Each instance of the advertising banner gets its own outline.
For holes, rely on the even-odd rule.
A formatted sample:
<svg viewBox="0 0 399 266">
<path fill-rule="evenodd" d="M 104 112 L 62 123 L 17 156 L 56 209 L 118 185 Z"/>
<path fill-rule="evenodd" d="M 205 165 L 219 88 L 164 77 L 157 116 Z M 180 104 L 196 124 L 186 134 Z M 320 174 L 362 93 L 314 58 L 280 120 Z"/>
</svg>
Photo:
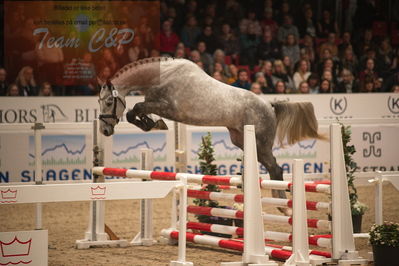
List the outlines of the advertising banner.
<svg viewBox="0 0 399 266">
<path fill-rule="evenodd" d="M 159 1 L 5 1 L 4 7 L 5 23 L 4 35 L 6 59 L 5 66 L 10 76 L 17 77 L 24 68 L 29 67 L 33 69 L 36 81 L 39 85 L 46 81 L 53 85 L 76 86 L 93 86 L 98 78 L 108 78 L 126 64 L 144 57 L 148 57 L 152 50 L 158 50 L 156 39 L 160 30 Z M 140 50 L 140 56 L 134 51 Z"/>
<path fill-rule="evenodd" d="M 0 98 L 0 182 L 25 182 L 32 181 L 34 176 L 34 144 L 33 131 L 29 127 L 36 122 L 43 122 L 55 125 L 43 131 L 42 143 L 43 179 L 52 181 L 86 180 L 91 178 L 92 156 L 92 130 L 90 122 L 99 115 L 97 97 L 33 97 L 27 98 L 19 97 L 17 98 Z M 396 138 L 399 134 L 399 119 L 395 113 L 399 98 L 396 94 L 344 95 L 346 101 L 337 102 L 337 106 L 345 102 L 347 107 L 341 118 L 333 113 L 329 105 L 338 95 L 318 95 L 304 99 L 302 95 L 289 95 L 289 101 L 311 101 L 314 105 L 317 118 L 321 121 L 319 128 L 320 132 L 328 134 L 328 123 L 333 122 L 338 118 L 347 125 L 359 118 L 363 123 L 352 123 L 352 142 L 357 151 L 354 156 L 360 171 L 389 170 L 399 171 L 399 143 Z M 154 150 L 154 169 L 160 171 L 174 171 L 175 150 L 174 129 L 172 121 L 166 121 L 170 130 L 144 132 L 131 124 L 123 123 L 117 126 L 112 137 L 102 137 L 106 148 L 105 165 L 124 168 L 138 168 L 140 148 L 149 148 Z M 241 162 L 236 160 L 242 156 L 242 151 L 232 144 L 228 132 L 225 128 L 187 126 L 187 167 L 189 172 L 199 173 L 198 151 L 202 136 L 208 132 L 212 132 L 212 140 L 215 151 L 216 163 L 220 174 L 236 174 L 241 172 Z M 291 172 L 292 159 L 302 157 L 305 161 L 305 173 L 320 173 L 329 171 L 329 142 L 314 140 L 306 140 L 284 148 L 274 146 L 273 152 L 285 173 Z M 127 106 L 132 108 L 135 103 L 143 101 L 143 97 L 127 97 Z M 20 126 L 29 123 L 26 129 L 9 132 L 3 129 L 12 125 Z M 55 124 L 76 123 L 76 127 L 56 129 Z M 283 99 L 282 97 L 263 96 L 268 100 Z M 260 173 L 267 173 L 266 169 L 259 164 Z M 330 117 L 329 122 L 325 123 L 325 117 Z"/>
</svg>

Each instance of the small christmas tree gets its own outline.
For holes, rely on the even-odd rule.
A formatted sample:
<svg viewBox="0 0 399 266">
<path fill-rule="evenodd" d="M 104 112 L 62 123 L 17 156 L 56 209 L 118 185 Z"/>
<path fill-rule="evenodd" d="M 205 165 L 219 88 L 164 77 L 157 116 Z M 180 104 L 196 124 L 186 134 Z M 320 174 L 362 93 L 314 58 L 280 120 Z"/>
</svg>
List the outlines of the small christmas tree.
<svg viewBox="0 0 399 266">
<path fill-rule="evenodd" d="M 212 136 L 208 131 L 208 135 L 202 137 L 202 143 L 201 143 L 198 155 L 199 156 L 201 173 L 205 175 L 217 175 L 217 166 L 213 162 L 215 161 L 214 154 L 214 149 L 212 145 Z M 217 207 L 218 203 L 217 201 L 201 199 L 195 199 L 194 202 L 197 206 L 213 207 Z M 209 184 L 201 189 L 203 191 L 220 192 L 219 187 L 216 185 Z M 204 215 L 196 215 L 197 219 L 201 222 L 212 223 L 211 217 Z"/>
</svg>

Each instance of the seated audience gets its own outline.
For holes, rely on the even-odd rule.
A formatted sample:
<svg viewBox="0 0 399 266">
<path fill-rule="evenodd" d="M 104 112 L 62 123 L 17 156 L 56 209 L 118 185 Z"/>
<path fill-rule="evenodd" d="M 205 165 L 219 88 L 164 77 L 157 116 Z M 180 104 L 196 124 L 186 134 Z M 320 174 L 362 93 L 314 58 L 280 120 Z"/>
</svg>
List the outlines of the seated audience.
<svg viewBox="0 0 399 266">
<path fill-rule="evenodd" d="M 248 71 L 244 69 L 240 69 L 239 71 L 238 69 L 238 77 L 236 81 L 231 84 L 232 86 L 248 90 L 250 90 L 251 86 L 251 84 L 249 81 L 249 77 L 247 72 Z"/>
</svg>

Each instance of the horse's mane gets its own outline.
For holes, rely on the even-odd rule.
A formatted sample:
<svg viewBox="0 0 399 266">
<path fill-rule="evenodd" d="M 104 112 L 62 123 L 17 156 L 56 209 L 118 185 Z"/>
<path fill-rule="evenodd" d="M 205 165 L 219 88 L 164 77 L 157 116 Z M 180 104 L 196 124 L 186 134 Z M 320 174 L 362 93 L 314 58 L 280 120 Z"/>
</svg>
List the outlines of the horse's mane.
<svg viewBox="0 0 399 266">
<path fill-rule="evenodd" d="M 111 79 L 112 80 L 116 78 L 118 78 L 123 74 L 132 69 L 149 63 L 165 61 L 171 60 L 175 60 L 175 58 L 171 57 L 153 57 L 151 58 L 147 58 L 138 60 L 134 62 L 128 64 L 119 69 L 113 76 Z"/>
</svg>

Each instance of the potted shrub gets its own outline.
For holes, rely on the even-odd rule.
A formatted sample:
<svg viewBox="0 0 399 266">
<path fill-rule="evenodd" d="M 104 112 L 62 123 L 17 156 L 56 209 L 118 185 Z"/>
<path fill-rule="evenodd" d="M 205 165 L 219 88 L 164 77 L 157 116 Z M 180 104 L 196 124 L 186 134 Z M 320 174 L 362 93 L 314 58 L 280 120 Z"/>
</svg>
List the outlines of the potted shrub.
<svg viewBox="0 0 399 266">
<path fill-rule="evenodd" d="M 399 224 L 391 222 L 385 222 L 381 225 L 374 224 L 371 228 L 369 233 L 371 238 L 369 240 L 372 246 L 373 250 L 374 262 L 374 266 L 393 266 L 398 265 L 399 261 Z"/>
<path fill-rule="evenodd" d="M 345 126 L 341 124 L 342 137 L 344 154 L 346 170 L 347 174 L 347 178 L 349 194 L 352 216 L 353 229 L 354 233 L 360 233 L 361 231 L 362 217 L 366 210 L 368 209 L 367 206 L 359 201 L 358 198 L 357 190 L 354 184 L 354 178 L 355 180 L 354 174 L 356 170 L 357 166 L 356 162 L 351 158 L 356 151 L 354 145 L 349 145 L 351 138 L 351 134 L 352 134 L 350 126 Z"/>
<path fill-rule="evenodd" d="M 214 150 L 212 144 L 212 137 L 209 131 L 207 135 L 202 137 L 202 141 L 198 155 L 199 156 L 201 173 L 205 175 L 217 175 L 217 166 L 213 163 L 215 159 L 214 156 Z M 219 217 L 213 217 L 205 215 L 195 215 L 199 222 L 203 223 L 207 223 L 228 225 L 232 225 L 232 219 Z M 219 206 L 217 201 L 201 199 L 196 199 L 192 202 L 198 206 L 213 207 L 228 208 L 224 206 Z M 219 186 L 215 185 L 209 184 L 200 189 L 204 191 L 220 192 Z M 231 237 L 230 235 L 208 232 L 200 232 L 205 234 L 223 237 Z"/>
</svg>

